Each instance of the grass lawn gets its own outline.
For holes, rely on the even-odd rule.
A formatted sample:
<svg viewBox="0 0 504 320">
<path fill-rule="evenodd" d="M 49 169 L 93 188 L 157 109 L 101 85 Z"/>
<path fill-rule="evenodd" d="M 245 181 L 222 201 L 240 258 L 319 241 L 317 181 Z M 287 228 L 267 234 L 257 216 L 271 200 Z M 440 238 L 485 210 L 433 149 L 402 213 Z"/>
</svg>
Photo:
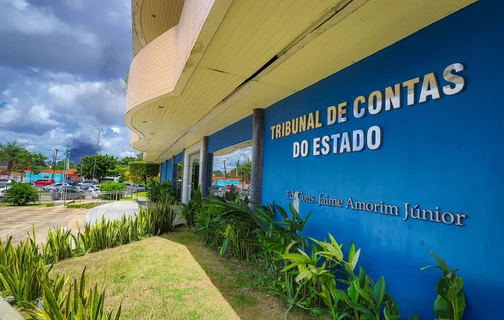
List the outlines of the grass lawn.
<svg viewBox="0 0 504 320">
<path fill-rule="evenodd" d="M 89 283 L 100 282 L 105 278 L 107 291 L 106 304 L 108 308 L 116 308 L 123 300 L 123 310 L 121 319 L 148 319 L 153 309 L 153 319 L 272 319 L 283 319 L 286 309 L 281 300 L 253 288 L 254 282 L 259 277 L 258 271 L 240 262 L 219 257 L 217 253 L 203 246 L 195 235 L 189 231 L 179 231 L 162 236 L 150 238 L 142 241 L 73 259 L 66 260 L 55 265 L 55 271 L 79 277 L 83 267 L 87 267 L 87 275 L 91 278 Z M 288 319 L 302 319 L 309 318 L 308 314 L 291 312 Z"/>
<path fill-rule="evenodd" d="M 5 203 L 0 203 L 0 207 L 46 207 L 48 203 L 29 203 L 25 205 L 21 206 L 16 205 L 12 205 Z"/>
<path fill-rule="evenodd" d="M 147 192 L 139 192 L 137 193 L 133 194 L 140 197 L 147 197 Z"/>
</svg>

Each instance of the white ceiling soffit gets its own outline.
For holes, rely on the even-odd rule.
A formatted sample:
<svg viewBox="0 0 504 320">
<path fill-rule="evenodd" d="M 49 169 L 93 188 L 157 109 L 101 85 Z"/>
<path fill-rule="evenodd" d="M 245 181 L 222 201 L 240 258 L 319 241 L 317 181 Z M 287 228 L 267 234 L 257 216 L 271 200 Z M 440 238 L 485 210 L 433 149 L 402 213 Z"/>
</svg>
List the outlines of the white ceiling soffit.
<svg viewBox="0 0 504 320">
<path fill-rule="evenodd" d="M 214 152 L 213 153 L 214 156 L 220 156 L 229 154 L 234 152 L 240 149 L 253 146 L 252 145 L 252 140 L 249 140 L 221 149 Z"/>
<path fill-rule="evenodd" d="M 275 21 L 259 20 L 260 26 L 255 25 L 258 15 L 264 12 L 264 7 L 254 14 L 255 20 L 248 20 L 246 13 L 240 13 L 240 9 L 253 2 L 235 1 L 229 10 L 181 96 L 186 101 L 159 118 L 159 122 L 155 129 L 159 133 L 155 138 L 156 143 L 149 146 L 142 142 L 134 146 L 149 152 L 149 161 L 162 161 L 183 150 L 185 146 L 217 131 L 249 115 L 254 108 L 264 108 L 400 40 L 442 18 L 476 1 L 474 0 L 427 0 L 423 1 L 407 0 L 355 0 L 338 2 L 338 6 L 326 8 L 315 18 L 294 36 L 287 40 L 283 29 L 272 29 L 274 22 L 280 18 L 275 15 L 275 7 L 269 10 Z M 260 28 L 263 24 L 268 24 L 269 35 L 265 37 Z M 269 1 L 270 6 L 274 2 L 279 9 L 282 1 Z M 274 44 L 283 39 L 283 45 L 280 49 Z M 190 90 L 192 82 L 199 84 Z M 295 1 L 289 5 L 293 6 L 299 1 Z M 248 11 L 258 8 L 248 7 Z M 242 37 L 234 35 L 240 32 Z M 287 19 L 282 25 L 288 24 Z"/>
</svg>

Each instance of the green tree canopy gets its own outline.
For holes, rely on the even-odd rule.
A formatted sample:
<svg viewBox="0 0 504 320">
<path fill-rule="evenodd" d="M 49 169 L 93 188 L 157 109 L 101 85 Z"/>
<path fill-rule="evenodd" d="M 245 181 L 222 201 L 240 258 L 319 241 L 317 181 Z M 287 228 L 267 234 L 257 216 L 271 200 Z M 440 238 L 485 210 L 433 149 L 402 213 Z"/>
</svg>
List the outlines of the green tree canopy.
<svg viewBox="0 0 504 320">
<path fill-rule="evenodd" d="M 237 174 L 237 175 L 241 176 L 247 180 L 245 181 L 250 181 L 251 179 L 251 171 L 252 173 L 251 161 L 248 159 L 246 162 L 242 163 L 239 161 L 236 162 L 237 168 L 236 166 Z"/>
<path fill-rule="evenodd" d="M 108 155 L 99 155 L 95 156 L 86 156 L 82 158 L 77 168 L 76 172 L 86 179 L 93 179 L 93 170 L 95 167 L 95 173 L 94 175 L 95 179 L 101 180 L 105 177 L 111 175 L 115 176 L 119 175 L 115 172 L 118 161 L 115 157 Z M 95 158 L 96 160 L 96 169 L 95 166 Z"/>
<path fill-rule="evenodd" d="M 223 171 L 218 170 L 214 170 L 216 171 L 213 171 L 213 176 L 218 177 L 222 177 L 224 176 L 222 172 Z"/>
<path fill-rule="evenodd" d="M 133 179 L 137 178 L 142 180 L 146 185 L 147 183 L 147 179 L 150 178 L 156 177 L 159 173 L 159 164 L 157 164 L 141 161 L 135 161 L 129 163 L 129 172 Z"/>
<path fill-rule="evenodd" d="M 46 167 L 46 163 L 47 157 L 39 153 L 29 153 L 28 151 L 24 151 L 16 156 L 15 161 L 15 165 L 14 169 L 22 172 L 29 169 L 35 174 L 39 173 Z M 22 182 L 22 175 L 21 180 Z"/>
<path fill-rule="evenodd" d="M 138 161 L 137 157 L 125 157 L 121 159 L 120 159 L 118 163 L 119 165 L 124 166 L 128 166 L 129 162 Z"/>
<path fill-rule="evenodd" d="M 60 161 L 57 162 L 55 168 L 55 170 L 64 170 L 65 168 L 65 161 L 60 160 Z"/>
<path fill-rule="evenodd" d="M 8 161 L 8 166 L 7 168 L 9 177 L 13 168 L 13 164 L 16 159 L 17 156 L 23 152 L 25 152 L 24 146 L 18 144 L 16 140 L 12 142 L 2 143 L 4 144 L 0 143 L 0 162 L 2 162 L 6 160 Z"/>
</svg>

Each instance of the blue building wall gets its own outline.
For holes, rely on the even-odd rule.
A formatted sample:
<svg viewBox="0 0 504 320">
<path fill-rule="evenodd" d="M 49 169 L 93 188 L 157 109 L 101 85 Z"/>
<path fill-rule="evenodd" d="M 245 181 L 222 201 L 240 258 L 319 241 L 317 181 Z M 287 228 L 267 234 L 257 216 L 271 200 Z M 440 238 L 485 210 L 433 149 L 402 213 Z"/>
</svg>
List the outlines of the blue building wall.
<svg viewBox="0 0 504 320">
<path fill-rule="evenodd" d="M 165 175 L 166 165 L 166 161 L 160 164 L 160 181 L 165 181 Z"/>
<path fill-rule="evenodd" d="M 208 152 L 212 153 L 221 149 L 252 139 L 252 129 L 253 119 L 251 115 L 209 136 L 208 147 Z"/>
<path fill-rule="evenodd" d="M 442 273 L 436 269 L 419 272 L 421 267 L 436 263 L 429 253 L 432 249 L 452 267 L 461 269 L 468 305 L 463 319 L 498 319 L 501 309 L 500 303 L 504 294 L 504 279 L 501 275 L 504 261 L 504 237 L 501 232 L 504 221 L 501 204 L 504 181 L 504 157 L 502 121 L 504 110 L 502 106 L 502 63 L 504 20 L 501 16 L 504 4 L 498 1 L 482 0 L 373 55 L 266 109 L 263 201 L 287 206 L 294 201 L 287 199 L 287 190 L 299 191 L 317 198 L 319 194 L 345 200 L 342 207 L 320 206 L 316 203 L 300 202 L 300 212 L 304 215 L 313 210 L 305 235 L 325 239 L 329 232 L 348 249 L 351 240 L 362 250 L 359 263 L 376 279 L 384 274 L 389 290 L 401 308 L 404 318 L 418 312 L 421 319 L 433 319 L 432 305 L 436 296 L 436 285 Z M 402 82 L 434 71 L 441 87 L 448 84 L 443 78 L 443 70 L 452 63 L 462 63 L 467 70 L 458 73 L 466 79 L 466 89 L 459 94 L 406 107 L 406 91 L 402 90 L 402 108 L 356 119 L 353 115 L 353 102 L 355 98 Z M 313 138 L 367 128 L 379 126 L 383 134 L 381 147 L 377 150 L 312 156 Z M 272 140 L 270 127 L 316 110 L 321 110 L 322 128 Z M 404 203 L 418 204 L 421 208 L 468 215 L 462 226 L 411 219 L 404 220 Z M 400 217 L 345 208 L 349 197 L 358 201 L 398 205 Z M 326 126 L 326 108 L 348 101 L 347 122 Z M 293 158 L 293 143 L 305 139 L 310 142 L 309 157 Z M 416 102 L 420 91 L 420 83 L 417 87 Z"/>
<path fill-rule="evenodd" d="M 178 154 L 175 157 L 175 162 L 176 164 L 181 163 L 183 162 L 184 154 L 184 152 L 182 152 Z"/>
<path fill-rule="evenodd" d="M 24 181 L 30 183 L 30 182 L 34 182 L 39 179 L 50 178 L 48 179 L 52 178 L 52 173 L 43 173 L 35 174 L 31 172 L 26 172 L 25 174 Z M 54 181 L 57 182 L 62 182 L 64 179 L 64 175 L 59 173 L 55 173 L 54 176 Z"/>
<path fill-rule="evenodd" d="M 167 181 L 171 181 L 172 165 L 172 159 L 169 159 L 165 161 L 165 171 L 164 180 Z"/>
</svg>

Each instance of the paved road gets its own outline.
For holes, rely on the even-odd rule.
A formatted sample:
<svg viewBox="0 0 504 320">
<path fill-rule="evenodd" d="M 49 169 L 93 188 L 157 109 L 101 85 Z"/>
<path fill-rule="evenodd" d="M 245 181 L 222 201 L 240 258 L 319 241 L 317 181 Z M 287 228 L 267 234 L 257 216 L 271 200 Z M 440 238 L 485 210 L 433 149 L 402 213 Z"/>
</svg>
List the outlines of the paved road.
<svg viewBox="0 0 504 320">
<path fill-rule="evenodd" d="M 48 229 L 56 227 L 66 227 L 70 229 L 76 229 L 77 222 L 81 228 L 84 226 L 84 218 L 88 209 L 79 209 L 65 208 L 61 206 L 51 207 L 27 206 L 23 207 L 0 207 L 0 238 L 4 240 L 12 235 L 14 241 L 19 241 L 24 240 L 28 237 L 27 232 L 31 233 L 32 223 L 35 227 L 37 235 L 37 242 L 44 241 L 47 233 Z"/>
<path fill-rule="evenodd" d="M 88 211 L 85 217 L 85 223 L 93 223 L 105 217 L 105 219 L 113 220 L 117 220 L 121 219 L 123 215 L 129 216 L 134 215 L 139 212 L 139 204 L 135 201 L 117 201 L 115 202 L 107 203 L 91 209 Z"/>
</svg>

